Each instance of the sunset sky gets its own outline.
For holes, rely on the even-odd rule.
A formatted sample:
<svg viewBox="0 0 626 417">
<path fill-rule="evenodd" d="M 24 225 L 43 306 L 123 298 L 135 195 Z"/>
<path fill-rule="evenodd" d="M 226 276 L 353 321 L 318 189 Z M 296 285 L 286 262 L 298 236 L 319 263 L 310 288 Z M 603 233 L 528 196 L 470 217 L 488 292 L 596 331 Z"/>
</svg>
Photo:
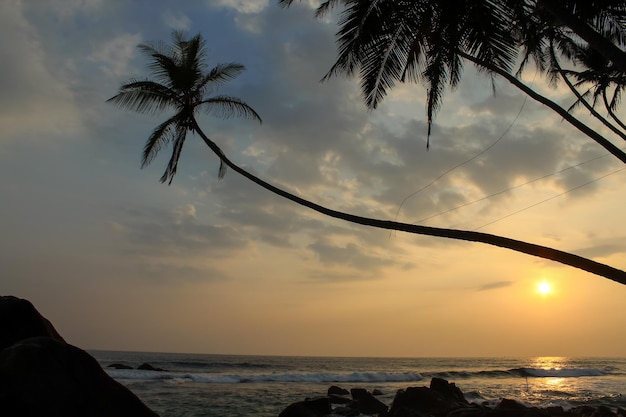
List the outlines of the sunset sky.
<svg viewBox="0 0 626 417">
<path fill-rule="evenodd" d="M 315 0 L 304 0 L 285 10 L 274 0 L 135 1 L 111 0 L 0 1 L 0 293 L 29 299 L 69 343 L 87 349 L 239 354 L 362 356 L 626 356 L 626 287 L 580 270 L 492 246 L 378 230 L 331 219 L 273 195 L 231 171 L 218 181 L 218 160 L 197 136 L 189 138 L 171 187 L 158 182 L 169 159 L 169 148 L 147 168 L 140 169 L 141 148 L 153 128 L 167 117 L 129 113 L 104 102 L 127 80 L 146 75 L 146 61 L 136 46 L 143 41 L 169 41 L 173 29 L 202 34 L 207 40 L 210 66 L 234 61 L 246 65 L 246 72 L 218 92 L 241 98 L 263 117 L 263 125 L 250 120 L 201 117 L 200 126 L 237 163 L 266 180 L 322 205 L 363 216 L 493 233 L 561 249 L 626 270 L 626 172 L 623 164 L 550 112 L 498 79 L 495 96 L 488 78 L 467 65 L 460 88 L 448 92 L 434 127 L 430 150 L 426 150 L 425 91 L 421 85 L 398 85 L 377 110 L 368 112 L 361 99 L 357 79 L 337 78 L 320 82 L 335 60 L 336 18 L 314 19 Z M 572 101 L 564 85 L 553 88 L 530 67 L 523 75 L 524 80 L 568 108 Z M 542 295 L 537 287 L 545 280 L 552 290 Z"/>
</svg>

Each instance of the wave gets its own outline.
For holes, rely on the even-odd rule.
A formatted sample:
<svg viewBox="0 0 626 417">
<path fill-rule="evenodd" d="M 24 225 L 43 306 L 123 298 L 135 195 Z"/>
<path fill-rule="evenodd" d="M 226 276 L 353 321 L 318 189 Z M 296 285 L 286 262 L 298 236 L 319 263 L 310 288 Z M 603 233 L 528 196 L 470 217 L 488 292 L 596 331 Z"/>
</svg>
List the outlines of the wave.
<svg viewBox="0 0 626 417">
<path fill-rule="evenodd" d="M 463 371 L 434 372 L 430 373 L 408 372 L 367 372 L 333 373 L 277 372 L 268 373 L 204 372 L 199 368 L 199 372 L 192 372 L 184 371 L 174 372 L 166 371 L 162 372 L 131 369 L 127 370 L 106 368 L 106 372 L 115 379 L 138 380 L 167 380 L 175 382 L 220 383 L 230 384 L 239 383 L 270 382 L 328 383 L 358 383 L 413 382 L 428 380 L 434 377 L 441 378 L 452 381 L 474 378 L 493 378 L 550 377 L 573 378 L 579 377 L 602 376 L 609 374 L 608 371 L 595 368 L 575 368 L 553 369 L 531 368 L 516 368 L 508 370 L 476 371 L 471 372 Z"/>
<path fill-rule="evenodd" d="M 187 382 L 210 383 L 243 383 L 266 382 L 288 382 L 323 383 L 353 383 L 408 382 L 419 381 L 424 378 L 418 373 L 413 372 L 397 373 L 363 372 L 356 372 L 343 374 L 333 373 L 283 373 L 261 374 L 223 374 L 201 373 L 159 372 L 151 371 L 106 369 L 107 373 L 112 377 L 119 380 L 124 379 L 155 380 L 171 380 L 178 383 Z"/>
<path fill-rule="evenodd" d="M 197 361 L 184 360 L 180 361 L 168 361 L 160 363 L 156 361 L 157 366 L 166 368 L 170 365 L 174 365 L 174 367 L 185 368 L 222 369 L 226 368 L 245 369 L 270 369 L 276 366 L 272 364 L 254 363 L 249 361 L 233 362 L 207 362 L 200 360 Z"/>
<path fill-rule="evenodd" d="M 511 373 L 518 374 L 525 377 L 570 377 L 568 378 L 577 377 L 600 376 L 608 375 L 609 371 L 596 368 L 565 368 L 559 369 L 553 368 L 549 369 L 539 368 L 516 368 L 511 370 Z"/>
<path fill-rule="evenodd" d="M 465 379 L 477 377 L 488 378 L 532 377 L 563 377 L 572 378 L 579 377 L 602 376 L 611 374 L 610 369 L 588 368 L 552 368 L 548 369 L 542 368 L 523 367 L 506 370 L 472 371 L 474 372 L 460 371 L 439 372 L 431 373 L 424 373 L 423 376 L 436 377 L 447 379 Z"/>
</svg>

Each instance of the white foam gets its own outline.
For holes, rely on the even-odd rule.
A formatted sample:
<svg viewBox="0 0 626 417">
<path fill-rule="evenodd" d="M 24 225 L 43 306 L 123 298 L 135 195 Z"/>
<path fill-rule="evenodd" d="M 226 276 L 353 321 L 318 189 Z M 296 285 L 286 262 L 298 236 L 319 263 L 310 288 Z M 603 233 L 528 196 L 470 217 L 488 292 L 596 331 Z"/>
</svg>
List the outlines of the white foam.
<svg viewBox="0 0 626 417">
<path fill-rule="evenodd" d="M 116 379 L 159 380 L 190 381 L 204 383 L 227 383 L 268 382 L 300 382 L 323 383 L 351 383 L 388 382 L 405 382 L 418 381 L 423 379 L 419 373 L 412 372 L 398 373 L 360 372 L 346 373 L 283 373 L 261 374 L 232 374 L 163 372 L 134 370 L 107 370 L 108 374 Z"/>
</svg>

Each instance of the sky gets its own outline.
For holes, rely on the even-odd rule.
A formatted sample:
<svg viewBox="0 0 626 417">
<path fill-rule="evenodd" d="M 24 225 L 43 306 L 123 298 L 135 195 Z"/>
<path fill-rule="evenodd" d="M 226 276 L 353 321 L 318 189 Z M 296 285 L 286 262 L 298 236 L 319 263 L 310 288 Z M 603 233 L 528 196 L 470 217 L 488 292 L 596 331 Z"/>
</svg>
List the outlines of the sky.
<svg viewBox="0 0 626 417">
<path fill-rule="evenodd" d="M 336 15 L 316 20 L 313 0 L 303 0 L 284 10 L 273 0 L 138 1 L 110 0 L 0 1 L 0 266 L 0 293 L 29 299 L 70 344 L 86 349 L 233 354 L 353 356 L 626 356 L 626 286 L 558 263 L 486 245 L 368 228 L 325 217 L 268 192 L 232 171 L 219 181 L 217 157 L 196 137 L 189 137 L 171 186 L 158 182 L 169 159 L 168 147 L 147 167 L 140 169 L 141 152 L 150 132 L 170 114 L 148 115 L 128 112 L 106 103 L 127 80 L 147 76 L 146 61 L 137 47 L 140 42 L 170 41 L 173 29 L 206 38 L 209 66 L 232 62 L 243 64 L 247 70 L 218 91 L 245 100 L 264 120 L 200 118 L 200 125 L 234 162 L 271 183 L 330 208 L 369 217 L 491 233 L 553 247 L 626 269 L 626 234 L 622 208 L 626 202 L 626 173 L 614 157 L 549 111 L 498 79 L 494 95 L 490 79 L 466 64 L 461 85 L 447 94 L 434 126 L 430 149 L 426 149 L 425 88 L 415 84 L 397 85 L 376 110 L 370 112 L 362 102 L 357 79 L 341 77 L 320 81 L 335 61 Z M 531 68 L 521 76 L 527 83 L 567 107 L 573 101 L 563 84 L 552 88 Z M 539 293 L 536 286 L 545 281 L 552 287 L 548 294 Z"/>
</svg>

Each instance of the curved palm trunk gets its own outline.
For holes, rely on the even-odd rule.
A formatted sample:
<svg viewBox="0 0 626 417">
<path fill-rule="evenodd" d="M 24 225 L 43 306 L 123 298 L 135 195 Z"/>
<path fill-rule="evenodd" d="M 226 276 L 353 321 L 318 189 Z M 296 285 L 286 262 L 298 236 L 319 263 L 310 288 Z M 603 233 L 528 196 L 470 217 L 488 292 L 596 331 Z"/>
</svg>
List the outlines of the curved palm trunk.
<svg viewBox="0 0 626 417">
<path fill-rule="evenodd" d="M 603 147 L 623 162 L 626 163 L 626 153 L 619 148 L 607 139 L 573 116 L 563 108 L 551 100 L 535 91 L 523 83 L 513 75 L 497 67 L 479 59 L 462 51 L 456 51 L 460 56 L 477 65 L 501 76 L 536 101 L 550 108 L 573 126 Z"/>
<path fill-rule="evenodd" d="M 626 130 L 626 126 L 621 120 L 613 111 L 609 102 L 606 94 L 606 90 L 604 90 L 602 95 L 603 97 L 603 101 L 605 105 L 605 107 L 608 113 L 611 117 L 622 129 Z"/>
<path fill-rule="evenodd" d="M 594 107 L 588 103 L 588 102 L 578 91 L 568 78 L 562 69 L 557 62 L 557 69 L 562 78 L 570 90 L 590 113 L 597 119 L 601 122 L 608 128 L 623 139 L 626 140 L 626 134 L 620 130 L 612 124 L 596 111 Z M 609 114 L 611 112 L 609 108 Z M 624 128 L 623 124 L 621 127 Z M 605 103 L 606 106 L 606 100 Z"/>
<path fill-rule="evenodd" d="M 542 0 L 539 4 L 554 17 L 562 22 L 584 40 L 596 51 L 609 60 L 622 71 L 626 71 L 626 53 L 606 38 L 593 29 L 591 26 L 576 16 L 568 12 L 562 5 L 562 0 Z"/>
<path fill-rule="evenodd" d="M 480 232 L 422 226 L 386 220 L 381 220 L 354 215 L 330 209 L 294 195 L 270 184 L 241 168 L 229 160 L 220 148 L 204 134 L 194 117 L 193 122 L 193 130 L 198 133 L 211 150 L 219 157 L 224 164 L 248 179 L 266 189 L 280 196 L 313 210 L 331 217 L 362 225 L 384 229 L 402 231 L 410 233 L 483 243 L 508 249 L 569 265 L 612 280 L 619 283 L 626 285 L 626 272 L 610 266 L 573 254 L 547 247 L 495 235 Z"/>
</svg>

